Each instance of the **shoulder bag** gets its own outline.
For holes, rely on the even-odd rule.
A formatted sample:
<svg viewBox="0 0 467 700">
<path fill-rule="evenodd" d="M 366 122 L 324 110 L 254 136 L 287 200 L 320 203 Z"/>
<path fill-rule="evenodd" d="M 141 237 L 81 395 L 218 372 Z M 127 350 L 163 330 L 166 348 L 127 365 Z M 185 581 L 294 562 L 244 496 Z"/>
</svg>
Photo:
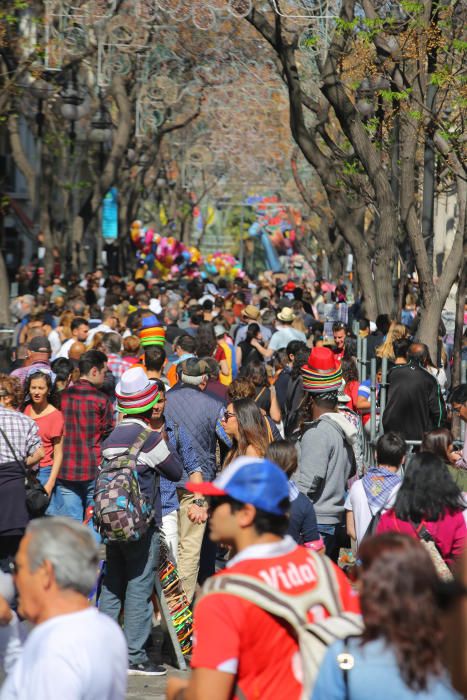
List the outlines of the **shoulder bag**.
<svg viewBox="0 0 467 700">
<path fill-rule="evenodd" d="M 36 518 L 44 515 L 49 504 L 50 499 L 44 487 L 30 468 L 28 468 L 24 460 L 19 459 L 14 449 L 2 428 L 0 428 L 0 432 L 13 455 L 16 462 L 20 464 L 24 471 L 25 479 L 26 506 L 31 518 Z"/>
</svg>

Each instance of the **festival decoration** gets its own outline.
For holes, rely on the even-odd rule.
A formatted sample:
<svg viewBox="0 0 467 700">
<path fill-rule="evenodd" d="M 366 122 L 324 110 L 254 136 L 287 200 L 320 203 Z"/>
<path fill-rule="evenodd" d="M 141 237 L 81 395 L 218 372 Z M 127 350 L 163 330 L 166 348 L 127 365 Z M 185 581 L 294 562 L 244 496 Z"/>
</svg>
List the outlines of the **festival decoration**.
<svg viewBox="0 0 467 700">
<path fill-rule="evenodd" d="M 208 255 L 204 264 L 204 268 L 207 274 L 212 275 L 219 275 L 231 280 L 237 277 L 243 277 L 244 273 L 238 260 L 230 254 L 218 251 Z"/>
<path fill-rule="evenodd" d="M 220 276 L 233 279 L 244 275 L 238 260 L 230 254 L 218 251 L 208 255 L 204 261 L 199 249 L 194 246 L 188 247 L 172 236 L 166 237 L 159 234 L 151 228 L 145 228 L 140 220 L 134 220 L 130 228 L 130 237 L 137 250 L 138 269 L 136 277 L 144 277 L 147 272 L 155 274 L 163 279 L 170 279 L 182 274 L 192 276 Z"/>
<path fill-rule="evenodd" d="M 145 228 L 140 220 L 134 220 L 130 228 L 130 237 L 137 250 L 136 254 L 138 265 L 137 277 L 144 277 L 147 272 L 154 274 L 163 279 L 169 279 L 181 274 L 192 276 L 199 276 L 199 271 L 198 267 L 202 264 L 202 257 L 200 251 L 194 246 L 188 247 L 172 236 L 166 237 L 159 234 L 151 228 Z"/>
<path fill-rule="evenodd" d="M 170 558 L 167 545 L 164 538 L 161 538 L 160 554 L 159 561 L 159 577 L 163 594 L 167 603 L 173 626 L 177 635 L 181 650 L 183 655 L 190 654 L 192 649 L 192 642 L 193 620 L 189 602 L 186 595 L 179 577 L 178 570 Z"/>
</svg>

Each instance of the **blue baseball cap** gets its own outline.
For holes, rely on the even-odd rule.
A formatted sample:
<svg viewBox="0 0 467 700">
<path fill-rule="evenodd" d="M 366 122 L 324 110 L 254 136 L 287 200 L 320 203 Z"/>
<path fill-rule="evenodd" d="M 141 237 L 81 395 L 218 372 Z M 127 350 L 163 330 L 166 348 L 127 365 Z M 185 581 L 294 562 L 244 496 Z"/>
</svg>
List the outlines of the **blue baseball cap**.
<svg viewBox="0 0 467 700">
<path fill-rule="evenodd" d="M 185 485 L 186 489 L 194 493 L 209 496 L 227 496 L 244 503 L 252 504 L 257 508 L 271 514 L 283 515 L 288 512 L 289 487 L 287 478 L 282 470 L 275 464 L 266 459 L 246 457 L 239 457 L 230 464 L 213 482 L 195 483 L 189 482 Z"/>
</svg>

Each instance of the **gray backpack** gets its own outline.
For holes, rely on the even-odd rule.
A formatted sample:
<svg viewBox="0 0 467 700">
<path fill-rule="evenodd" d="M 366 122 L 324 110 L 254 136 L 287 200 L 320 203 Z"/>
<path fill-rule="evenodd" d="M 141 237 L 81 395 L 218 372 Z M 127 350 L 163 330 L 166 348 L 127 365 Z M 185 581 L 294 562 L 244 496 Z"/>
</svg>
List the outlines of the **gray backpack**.
<svg viewBox="0 0 467 700">
<path fill-rule="evenodd" d="M 310 551 L 309 555 L 313 557 L 317 580 L 315 588 L 299 595 L 290 595 L 279 591 L 251 576 L 238 574 L 222 574 L 208 579 L 203 586 L 201 595 L 221 593 L 237 596 L 257 606 L 263 610 L 287 622 L 292 628 L 298 640 L 303 672 L 303 683 L 302 700 L 309 700 L 316 678 L 318 670 L 328 646 L 338 640 L 361 634 L 363 627 L 362 619 L 359 614 L 343 611 L 340 599 L 338 582 L 330 562 L 327 558 Z M 308 611 L 315 605 L 322 605 L 331 616 L 321 621 L 310 623 L 307 618 Z M 243 697 L 241 690 L 237 685 L 235 692 L 239 697 Z"/>
</svg>

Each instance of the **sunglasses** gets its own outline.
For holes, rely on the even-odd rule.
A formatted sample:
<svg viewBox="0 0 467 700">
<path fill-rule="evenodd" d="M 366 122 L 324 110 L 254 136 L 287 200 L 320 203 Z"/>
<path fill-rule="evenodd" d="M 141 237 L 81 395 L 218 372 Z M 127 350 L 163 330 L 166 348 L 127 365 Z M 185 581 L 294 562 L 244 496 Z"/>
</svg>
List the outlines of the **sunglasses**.
<svg viewBox="0 0 467 700">
<path fill-rule="evenodd" d="M 225 410 L 223 415 L 222 418 L 223 421 L 227 422 L 230 418 L 235 417 L 236 417 L 236 414 L 232 412 Z"/>
</svg>

